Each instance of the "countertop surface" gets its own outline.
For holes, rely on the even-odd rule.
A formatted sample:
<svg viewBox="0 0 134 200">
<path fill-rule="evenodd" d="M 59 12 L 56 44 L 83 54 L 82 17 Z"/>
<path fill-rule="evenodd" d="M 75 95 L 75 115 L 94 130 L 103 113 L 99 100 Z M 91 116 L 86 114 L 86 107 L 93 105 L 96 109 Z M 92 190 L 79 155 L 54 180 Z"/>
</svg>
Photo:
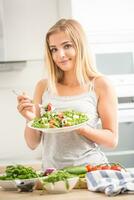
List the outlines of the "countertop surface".
<svg viewBox="0 0 134 200">
<path fill-rule="evenodd" d="M 2 190 L 4 189 L 0 188 L 0 200 L 134 200 L 134 194 L 121 194 L 113 197 L 109 197 L 107 196 L 103 193 L 92 192 L 86 189 L 74 189 L 68 193 L 60 194 L 51 194 L 44 192 L 43 194 L 42 190 L 35 190 L 32 192 L 26 192 L 10 191 Z M 36 163 L 38 164 L 31 164 L 31 168 L 32 167 L 37 170 L 41 169 L 40 168 L 40 164 Z M 5 168 L 5 166 L 0 166 L 0 173 L 4 172 Z M 134 170 L 134 168 L 128 169 L 132 171 Z M 28 166 L 30 166 L 29 163 Z"/>
<path fill-rule="evenodd" d="M 134 194 L 124 194 L 118 195 L 114 197 L 109 197 L 102 193 L 91 192 L 86 189 L 73 189 L 71 192 L 62 194 L 49 194 L 45 192 L 44 193 L 40 190 L 36 190 L 33 192 L 26 192 L 10 191 L 5 191 L 1 189 L 0 190 L 0 200 L 34 200 L 32 199 L 39 200 L 101 200 L 99 199 L 104 200 L 133 200 L 134 198 Z"/>
</svg>

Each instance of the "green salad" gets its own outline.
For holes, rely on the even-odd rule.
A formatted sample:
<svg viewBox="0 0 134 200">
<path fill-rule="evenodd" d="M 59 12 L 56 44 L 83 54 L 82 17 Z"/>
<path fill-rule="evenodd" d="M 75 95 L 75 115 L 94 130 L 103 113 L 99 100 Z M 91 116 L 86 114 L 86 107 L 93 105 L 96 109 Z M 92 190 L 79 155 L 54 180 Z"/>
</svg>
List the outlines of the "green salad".
<svg viewBox="0 0 134 200">
<path fill-rule="evenodd" d="M 38 176 L 36 172 L 33 168 L 29 167 L 26 167 L 22 165 L 9 165 L 11 166 L 7 166 L 5 172 L 5 174 L 1 176 L 0 175 L 0 180 L 7 180 L 22 179 L 26 179 L 37 178 Z"/>
<path fill-rule="evenodd" d="M 76 175 L 71 174 L 62 170 L 59 170 L 59 171 L 51 173 L 51 174 L 47 176 L 42 179 L 43 183 L 49 183 L 47 182 L 51 183 L 54 183 L 60 181 L 64 181 L 70 178 L 76 177 Z"/>
<path fill-rule="evenodd" d="M 69 189 L 69 184 L 68 179 L 73 178 L 78 176 L 69 173 L 62 170 L 59 170 L 59 171 L 51 173 L 51 174 L 46 177 L 42 178 L 41 181 L 43 185 L 44 186 L 49 183 L 55 184 L 56 182 L 60 181 L 64 181 L 66 186 L 66 189 Z"/>
<path fill-rule="evenodd" d="M 85 122 L 89 120 L 88 116 L 84 113 L 78 111 L 72 110 L 67 110 L 60 112 L 62 111 L 53 111 L 51 110 L 46 112 L 39 118 L 35 118 L 31 126 L 37 128 L 59 128 L 71 126 L 77 125 Z"/>
</svg>

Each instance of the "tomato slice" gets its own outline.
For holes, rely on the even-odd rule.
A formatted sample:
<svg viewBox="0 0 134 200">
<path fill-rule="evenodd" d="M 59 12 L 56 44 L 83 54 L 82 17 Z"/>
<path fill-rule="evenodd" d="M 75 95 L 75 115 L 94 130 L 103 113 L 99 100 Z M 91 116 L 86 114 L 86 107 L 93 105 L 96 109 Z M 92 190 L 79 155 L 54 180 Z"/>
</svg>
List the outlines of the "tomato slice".
<svg viewBox="0 0 134 200">
<path fill-rule="evenodd" d="M 122 170 L 122 167 L 118 165 L 112 165 L 111 168 L 111 170 L 115 170 L 120 171 Z"/>
<path fill-rule="evenodd" d="M 111 168 L 112 167 L 108 165 L 104 165 L 100 168 L 103 170 L 110 170 Z"/>
<path fill-rule="evenodd" d="M 86 168 L 88 172 L 99 170 L 115 170 L 120 171 L 124 168 L 118 164 L 114 163 L 109 164 L 111 163 L 105 163 L 107 164 L 94 165 L 96 166 L 87 165 Z"/>
</svg>

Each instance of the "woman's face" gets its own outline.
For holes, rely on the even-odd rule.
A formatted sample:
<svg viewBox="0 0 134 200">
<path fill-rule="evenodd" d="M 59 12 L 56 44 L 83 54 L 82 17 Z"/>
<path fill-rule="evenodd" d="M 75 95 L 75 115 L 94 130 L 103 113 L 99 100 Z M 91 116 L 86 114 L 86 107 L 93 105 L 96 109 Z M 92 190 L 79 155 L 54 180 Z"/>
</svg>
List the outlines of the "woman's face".
<svg viewBox="0 0 134 200">
<path fill-rule="evenodd" d="M 62 32 L 55 33 L 49 36 L 49 46 L 54 63 L 62 70 L 65 72 L 68 71 L 74 70 L 75 66 L 76 58 L 76 51 L 74 47 L 74 45 L 71 40 L 69 36 L 67 36 L 64 32 L 60 31 Z"/>
</svg>

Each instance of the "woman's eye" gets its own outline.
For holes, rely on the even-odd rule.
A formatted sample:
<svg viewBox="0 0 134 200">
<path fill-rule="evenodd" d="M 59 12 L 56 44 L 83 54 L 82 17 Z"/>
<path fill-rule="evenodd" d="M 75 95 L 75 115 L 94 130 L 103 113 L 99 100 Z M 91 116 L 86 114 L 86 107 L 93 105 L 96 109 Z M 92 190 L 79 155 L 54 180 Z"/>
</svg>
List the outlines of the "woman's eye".
<svg viewBox="0 0 134 200">
<path fill-rule="evenodd" d="M 68 49 L 72 47 L 72 45 L 71 44 L 67 44 L 63 47 L 66 49 Z"/>
<path fill-rule="evenodd" d="M 54 53 L 58 50 L 56 48 L 52 48 L 51 50 L 50 48 L 51 53 Z"/>
</svg>

